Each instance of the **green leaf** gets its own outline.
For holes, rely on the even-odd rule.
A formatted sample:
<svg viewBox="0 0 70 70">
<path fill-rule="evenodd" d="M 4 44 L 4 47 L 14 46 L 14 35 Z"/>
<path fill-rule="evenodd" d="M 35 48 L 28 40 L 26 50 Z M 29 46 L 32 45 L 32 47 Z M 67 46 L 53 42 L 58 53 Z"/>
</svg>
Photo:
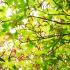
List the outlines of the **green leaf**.
<svg viewBox="0 0 70 70">
<path fill-rule="evenodd" d="M 9 28 L 10 24 L 7 22 L 2 24 L 3 30 L 3 32 L 5 32 L 9 30 Z"/>
<path fill-rule="evenodd" d="M 29 41 L 29 46 L 28 44 L 29 48 L 33 48 L 34 47 L 34 43 L 31 41 Z"/>
</svg>

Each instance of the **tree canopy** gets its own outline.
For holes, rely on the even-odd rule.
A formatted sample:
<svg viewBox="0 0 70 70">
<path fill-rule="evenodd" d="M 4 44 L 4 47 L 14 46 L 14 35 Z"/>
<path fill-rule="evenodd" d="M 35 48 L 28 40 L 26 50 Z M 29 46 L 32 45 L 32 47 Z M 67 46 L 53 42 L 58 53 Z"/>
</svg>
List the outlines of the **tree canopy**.
<svg viewBox="0 0 70 70">
<path fill-rule="evenodd" d="M 70 70 L 70 0 L 0 0 L 0 70 L 2 69 L 3 70 Z"/>
</svg>

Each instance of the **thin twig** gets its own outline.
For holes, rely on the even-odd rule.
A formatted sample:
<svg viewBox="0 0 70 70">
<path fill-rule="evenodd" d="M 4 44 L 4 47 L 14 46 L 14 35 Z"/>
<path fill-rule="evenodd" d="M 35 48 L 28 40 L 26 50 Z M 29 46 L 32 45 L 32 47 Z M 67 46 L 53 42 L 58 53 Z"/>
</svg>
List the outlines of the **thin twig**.
<svg viewBox="0 0 70 70">
<path fill-rule="evenodd" d="M 65 25 L 70 25 L 70 21 L 69 23 L 67 22 L 63 23 L 65 22 L 60 22 L 53 20 L 41 17 L 31 16 L 27 16 L 29 17 L 33 17 L 43 19 L 45 23 L 46 22 L 49 21 L 54 22 L 58 24 Z"/>
</svg>

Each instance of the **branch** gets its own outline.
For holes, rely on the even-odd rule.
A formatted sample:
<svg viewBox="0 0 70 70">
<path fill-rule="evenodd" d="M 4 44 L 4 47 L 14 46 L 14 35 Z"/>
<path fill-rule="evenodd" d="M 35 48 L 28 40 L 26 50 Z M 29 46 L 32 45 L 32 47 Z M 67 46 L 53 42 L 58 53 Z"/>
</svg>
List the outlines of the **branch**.
<svg viewBox="0 0 70 70">
<path fill-rule="evenodd" d="M 45 39 L 54 37 L 58 37 L 63 36 L 70 35 L 70 33 L 66 34 L 57 34 L 53 35 L 52 33 L 52 35 L 48 35 L 44 37 L 40 37 L 40 38 Z"/>
<path fill-rule="evenodd" d="M 3 54 L 4 56 L 5 50 L 0 57 L 0 61 L 1 61 L 5 62 L 6 61 L 2 58 Z"/>
<path fill-rule="evenodd" d="M 70 25 L 70 21 L 69 23 L 66 23 L 62 22 L 64 23 L 53 20 L 51 20 L 46 18 L 33 16 L 27 16 L 29 17 L 33 17 L 43 19 L 45 23 L 46 22 L 49 21 L 54 22 L 58 24 L 65 25 Z"/>
<path fill-rule="evenodd" d="M 5 61 L 4 59 L 0 57 L 0 61 L 6 62 Z"/>
<path fill-rule="evenodd" d="M 70 15 L 65 14 L 61 14 L 57 13 L 59 14 L 46 14 L 48 15 L 52 15 L 56 16 L 57 15 L 61 15 L 70 16 Z"/>
<path fill-rule="evenodd" d="M 70 33 L 66 34 L 57 34 L 55 35 L 51 34 L 53 35 L 48 35 L 44 37 L 39 37 L 36 39 L 31 40 L 31 39 L 28 41 L 40 41 L 41 40 L 50 38 L 55 37 L 60 37 L 67 36 L 68 35 L 69 37 Z M 19 41 L 22 43 L 27 43 L 27 41 Z M 70 41 L 66 41 L 65 43 L 69 43 Z"/>
</svg>

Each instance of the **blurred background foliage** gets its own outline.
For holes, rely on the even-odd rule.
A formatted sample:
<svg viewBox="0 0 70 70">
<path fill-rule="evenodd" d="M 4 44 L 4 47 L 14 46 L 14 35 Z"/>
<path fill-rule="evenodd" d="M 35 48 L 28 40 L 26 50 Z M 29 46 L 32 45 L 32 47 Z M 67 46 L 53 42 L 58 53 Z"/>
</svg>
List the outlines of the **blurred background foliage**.
<svg viewBox="0 0 70 70">
<path fill-rule="evenodd" d="M 0 0 L 0 70 L 70 70 L 70 0 Z"/>
</svg>

